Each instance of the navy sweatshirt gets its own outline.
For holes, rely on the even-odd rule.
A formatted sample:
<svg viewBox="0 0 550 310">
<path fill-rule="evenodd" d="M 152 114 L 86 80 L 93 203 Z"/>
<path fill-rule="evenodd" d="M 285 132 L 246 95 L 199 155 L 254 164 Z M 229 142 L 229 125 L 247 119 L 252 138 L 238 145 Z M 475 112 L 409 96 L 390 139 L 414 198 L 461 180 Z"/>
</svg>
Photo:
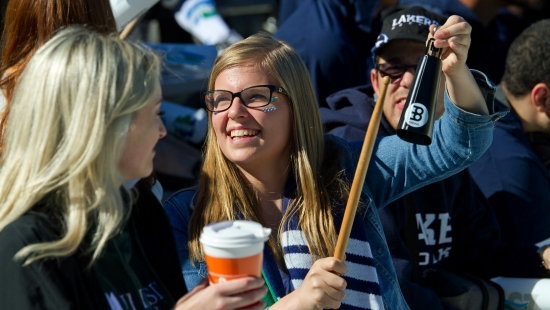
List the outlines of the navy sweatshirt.
<svg viewBox="0 0 550 310">
<path fill-rule="evenodd" d="M 533 148 L 531 142 L 523 130 L 521 121 L 513 110 L 496 123 L 493 143 L 484 155 L 475 163 L 468 167 L 472 177 L 492 206 L 502 229 L 503 240 L 507 242 L 522 242 L 537 243 L 550 237 L 550 181 L 548 170 Z M 505 109 L 509 105 L 502 93 L 497 90 L 497 96 L 495 102 L 495 108 L 499 110 Z"/>
<path fill-rule="evenodd" d="M 486 279 L 496 276 L 523 277 L 544 277 L 549 275 L 541 265 L 536 245 L 510 245 L 500 242 L 500 230 L 494 214 L 488 203 L 467 172 L 463 171 L 451 177 L 429 185 L 389 204 L 379 212 L 398 277 L 405 298 L 411 309 L 427 309 L 428 304 L 432 309 L 442 309 L 435 292 L 414 282 L 411 277 L 415 268 L 423 273 L 433 268 L 442 268 L 455 271 L 463 271 Z M 364 139 L 374 106 L 372 85 L 365 85 L 358 87 L 344 90 L 327 97 L 327 108 L 321 108 L 323 123 L 327 131 L 350 141 Z M 418 234 L 418 267 L 412 266 L 411 254 L 404 240 L 404 232 L 408 216 L 407 212 L 414 212 Z M 394 135 L 395 131 L 383 116 L 377 135 L 382 136 Z"/>
<path fill-rule="evenodd" d="M 376 40 L 381 24 L 374 16 L 380 0 L 281 0 L 280 25 L 274 36 L 289 43 L 301 57 L 308 69 L 319 104 L 324 107 L 326 97 L 337 91 L 367 83 L 368 77 L 369 60 L 371 55 L 370 51 Z"/>
</svg>

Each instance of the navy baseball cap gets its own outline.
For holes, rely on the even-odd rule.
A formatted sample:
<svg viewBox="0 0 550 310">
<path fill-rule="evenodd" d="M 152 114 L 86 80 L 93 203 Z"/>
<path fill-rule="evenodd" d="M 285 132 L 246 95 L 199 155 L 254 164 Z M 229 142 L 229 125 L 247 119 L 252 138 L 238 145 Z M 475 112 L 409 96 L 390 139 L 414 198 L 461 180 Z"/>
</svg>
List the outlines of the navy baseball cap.
<svg viewBox="0 0 550 310">
<path fill-rule="evenodd" d="M 430 11 L 418 6 L 412 6 L 392 13 L 384 17 L 381 32 L 372 50 L 373 56 L 379 53 L 381 49 L 391 41 L 399 39 L 407 39 L 425 43 L 428 37 L 430 25 L 443 25 L 447 18 L 439 14 Z"/>
</svg>

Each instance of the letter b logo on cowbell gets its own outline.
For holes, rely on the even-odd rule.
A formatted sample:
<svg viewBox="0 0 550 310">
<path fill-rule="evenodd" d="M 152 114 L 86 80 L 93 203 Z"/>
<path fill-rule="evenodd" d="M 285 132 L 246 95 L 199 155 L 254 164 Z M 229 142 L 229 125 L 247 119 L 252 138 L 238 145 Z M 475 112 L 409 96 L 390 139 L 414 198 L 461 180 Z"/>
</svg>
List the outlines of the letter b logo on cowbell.
<svg viewBox="0 0 550 310">
<path fill-rule="evenodd" d="M 428 122 L 429 116 L 428 109 L 423 104 L 419 103 L 410 104 L 405 113 L 405 121 L 408 125 L 416 128 L 424 126 Z"/>
</svg>

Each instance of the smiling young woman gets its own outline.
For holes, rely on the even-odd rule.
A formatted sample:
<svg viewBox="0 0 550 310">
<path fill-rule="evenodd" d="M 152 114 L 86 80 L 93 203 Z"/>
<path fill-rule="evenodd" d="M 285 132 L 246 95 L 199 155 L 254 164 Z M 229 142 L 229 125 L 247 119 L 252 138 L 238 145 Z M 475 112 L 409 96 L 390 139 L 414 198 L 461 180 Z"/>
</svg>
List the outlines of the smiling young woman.
<svg viewBox="0 0 550 310">
<path fill-rule="evenodd" d="M 226 220 L 245 219 L 259 222 L 273 230 L 264 253 L 263 274 L 270 290 L 265 299 L 270 309 L 369 308 L 407 309 L 399 288 L 387 246 L 383 238 L 377 209 L 406 193 L 464 168 L 484 152 L 491 142 L 493 122 L 499 115 L 488 115 L 493 103 L 486 101 L 464 63 L 467 49 L 449 47 L 449 43 L 457 40 L 468 47 L 469 27 L 457 27 L 460 19 L 450 18 L 438 45 L 446 50 L 445 71 L 451 92 L 444 98 L 448 111 L 439 123 L 432 146 L 418 147 L 393 137 L 383 139 L 377 143 L 363 189 L 361 214 L 355 217 L 350 244 L 346 253 L 348 264 L 332 257 L 336 239 L 362 143 L 349 143 L 323 133 L 318 107 L 307 69 L 292 47 L 265 34 L 254 35 L 229 47 L 215 62 L 204 98 L 210 119 L 205 148 L 204 162 L 198 187 L 182 190 L 164 203 L 175 233 L 186 284 L 190 289 L 207 275 L 199 238 L 202 228 L 209 223 Z M 255 88 L 261 85 L 271 85 L 273 90 L 267 96 Z M 349 277 L 345 272 L 351 267 Z"/>
</svg>

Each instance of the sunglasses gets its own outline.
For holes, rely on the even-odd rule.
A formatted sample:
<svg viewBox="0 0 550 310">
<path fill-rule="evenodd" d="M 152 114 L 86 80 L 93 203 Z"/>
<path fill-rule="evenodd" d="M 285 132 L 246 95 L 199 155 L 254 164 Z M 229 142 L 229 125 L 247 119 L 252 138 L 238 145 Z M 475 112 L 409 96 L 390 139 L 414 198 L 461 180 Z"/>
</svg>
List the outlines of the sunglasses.
<svg viewBox="0 0 550 310">
<path fill-rule="evenodd" d="M 410 69 L 413 69 L 412 73 L 414 74 L 417 70 L 418 64 L 413 64 L 409 65 L 405 64 L 396 64 L 384 63 L 380 63 L 375 65 L 375 69 L 379 72 L 382 77 L 389 76 L 392 82 L 402 77 L 404 73 Z"/>
</svg>

